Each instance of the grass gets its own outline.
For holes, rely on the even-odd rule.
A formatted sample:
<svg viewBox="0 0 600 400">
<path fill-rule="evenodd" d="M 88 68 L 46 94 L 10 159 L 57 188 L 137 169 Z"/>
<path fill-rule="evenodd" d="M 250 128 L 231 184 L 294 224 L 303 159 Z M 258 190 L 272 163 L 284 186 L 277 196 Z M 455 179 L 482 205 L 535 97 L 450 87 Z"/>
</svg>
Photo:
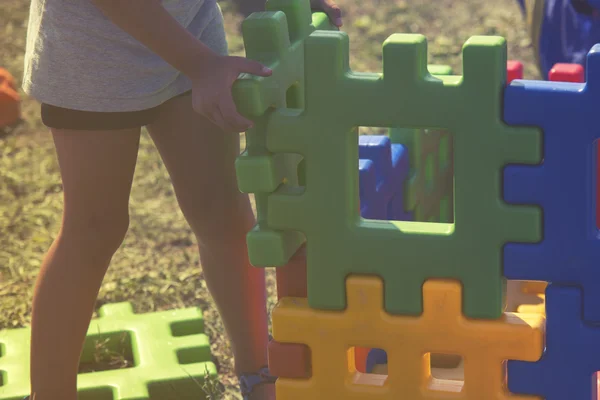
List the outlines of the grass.
<svg viewBox="0 0 600 400">
<path fill-rule="evenodd" d="M 223 326 L 207 290 L 192 233 L 178 208 L 168 176 L 157 152 L 148 136 L 143 134 L 131 199 L 131 224 L 127 237 L 114 258 L 101 290 L 97 306 L 110 302 L 131 301 L 137 313 L 199 305 L 204 310 L 213 353 L 220 363 L 220 379 L 226 390 L 225 398 L 232 398 L 237 382 L 234 375 L 231 350 L 223 334 Z M 62 191 L 59 173 L 51 138 L 39 119 L 39 106 L 36 101 L 23 95 L 23 123 L 0 138 L 0 329 L 26 326 L 30 320 L 30 302 L 34 280 L 42 259 L 59 228 L 62 206 Z M 429 40 L 430 63 L 448 64 L 461 74 L 461 46 L 472 35 L 501 35 L 507 38 L 509 46 L 509 58 L 524 61 L 526 77 L 538 78 L 531 47 L 524 24 L 515 0 L 435 0 L 414 1 L 400 0 L 337 0 L 345 15 L 344 30 L 349 33 L 351 42 L 351 67 L 358 71 L 381 71 L 381 43 L 393 32 L 423 33 Z M 0 66 L 9 70 L 21 82 L 29 4 L 28 0 L 3 0 L 0 4 Z M 243 56 L 243 43 L 239 33 L 240 17 L 235 14 L 232 6 L 224 0 L 223 5 L 231 53 Z M 274 306 L 274 273 L 269 271 L 269 307 Z"/>
<path fill-rule="evenodd" d="M 94 340 L 91 360 L 87 361 L 81 360 L 79 368 L 79 373 L 85 373 L 128 368 L 133 367 L 133 358 L 131 354 L 127 354 L 127 342 L 128 336 L 126 332 L 116 338 L 110 337 Z"/>
</svg>

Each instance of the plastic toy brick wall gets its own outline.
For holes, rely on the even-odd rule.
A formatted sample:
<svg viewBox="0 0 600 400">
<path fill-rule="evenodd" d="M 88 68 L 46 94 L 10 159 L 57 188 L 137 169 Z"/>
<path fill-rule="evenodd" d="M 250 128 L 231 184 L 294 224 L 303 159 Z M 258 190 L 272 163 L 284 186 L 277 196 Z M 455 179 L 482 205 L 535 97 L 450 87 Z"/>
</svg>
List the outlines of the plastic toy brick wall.
<svg viewBox="0 0 600 400">
<path fill-rule="evenodd" d="M 520 79 L 519 65 L 507 64 L 505 40 L 498 37 L 472 37 L 463 48 L 463 76 L 435 75 L 428 70 L 426 41 L 421 35 L 393 35 L 383 44 L 383 73 L 353 72 L 348 66 L 349 38 L 344 32 L 312 30 L 310 19 L 304 17 L 307 35 L 299 36 L 294 29 L 277 31 L 279 45 L 256 54 L 269 62 L 276 72 L 272 78 L 245 77 L 236 85 L 237 104 L 260 104 L 249 115 L 258 123 L 248 134 L 248 148 L 238 165 L 240 188 L 257 194 L 259 223 L 247 238 L 253 264 L 286 269 L 299 253 L 305 256 L 307 296 L 282 297 L 273 314 L 274 354 L 288 354 L 300 367 L 286 371 L 281 358 L 271 360 L 281 373 L 277 385 L 279 399 L 390 399 L 402 396 L 412 399 L 592 399 L 598 389 L 592 377 L 600 368 L 596 348 L 600 278 L 593 265 L 597 258 L 595 141 L 599 133 L 594 127 L 599 46 L 589 53 L 586 82 L 534 82 Z M 359 125 L 415 129 L 432 129 L 453 135 L 454 217 L 450 224 L 363 219 L 360 214 Z M 546 313 L 505 312 L 506 280 L 530 281 L 522 289 L 538 293 L 548 281 Z M 365 385 L 357 382 L 353 351 L 358 347 L 384 349 L 388 354 L 388 376 Z M 433 354 L 456 354 L 464 357 L 464 381 L 461 385 L 432 380 L 430 360 Z M 284 96 L 297 82 L 301 100 L 293 108 L 274 98 Z M 296 22 L 309 11 L 301 8 L 302 1 L 282 0 L 270 4 L 296 5 L 295 14 L 285 14 Z M 262 14 L 260 18 L 283 27 L 280 13 Z M 404 141 L 410 165 L 415 147 Z M 508 388 L 502 365 L 508 359 Z M 302 161 L 286 164 L 293 154 Z M 377 182 L 376 169 L 367 176 Z M 295 56 L 298 62 L 292 65 L 286 58 Z"/>
</svg>

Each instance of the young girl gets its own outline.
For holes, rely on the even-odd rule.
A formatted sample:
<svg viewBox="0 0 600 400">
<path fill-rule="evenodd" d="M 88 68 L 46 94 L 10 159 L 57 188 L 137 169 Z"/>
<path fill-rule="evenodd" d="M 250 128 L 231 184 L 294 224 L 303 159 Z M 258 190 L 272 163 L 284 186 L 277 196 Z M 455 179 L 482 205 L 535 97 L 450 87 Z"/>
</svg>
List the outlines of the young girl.
<svg viewBox="0 0 600 400">
<path fill-rule="evenodd" d="M 33 297 L 31 347 L 31 395 L 34 400 L 75 400 L 79 359 L 99 289 L 112 256 L 122 243 L 129 224 L 128 204 L 138 148 L 141 127 L 145 126 L 158 149 L 172 180 L 178 202 L 197 239 L 204 275 L 230 338 L 244 399 L 272 399 L 273 379 L 266 368 L 268 338 L 264 270 L 249 266 L 244 238 L 254 222 L 248 197 L 237 190 L 234 161 L 239 152 L 239 133 L 250 127 L 252 123 L 237 113 L 231 94 L 231 86 L 241 72 L 267 77 L 272 72 L 258 63 L 244 58 L 228 56 L 222 14 L 215 0 L 32 0 L 29 22 L 23 87 L 25 92 L 42 103 L 41 112 L 43 123 L 50 128 L 56 148 L 64 190 L 64 211 L 60 231 L 43 261 Z M 336 25 L 341 25 L 340 10 L 329 0 L 311 0 L 311 6 L 325 10 Z"/>
<path fill-rule="evenodd" d="M 523 12 L 527 18 L 530 34 L 541 74 L 543 78 L 547 78 L 550 70 L 556 63 L 575 63 L 585 66 L 587 54 L 594 45 L 600 42 L 600 0 L 517 0 Z"/>
</svg>

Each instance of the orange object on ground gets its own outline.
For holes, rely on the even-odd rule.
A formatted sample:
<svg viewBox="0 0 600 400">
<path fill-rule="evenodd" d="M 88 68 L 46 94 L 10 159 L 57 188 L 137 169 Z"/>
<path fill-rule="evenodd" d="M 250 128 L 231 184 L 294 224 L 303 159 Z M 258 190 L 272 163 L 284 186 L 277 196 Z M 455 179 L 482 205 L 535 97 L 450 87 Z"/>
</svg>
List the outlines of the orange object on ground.
<svg viewBox="0 0 600 400">
<path fill-rule="evenodd" d="M 17 91 L 16 84 L 14 78 L 6 69 L 0 68 L 0 128 L 15 124 L 20 118 L 20 97 Z"/>
</svg>

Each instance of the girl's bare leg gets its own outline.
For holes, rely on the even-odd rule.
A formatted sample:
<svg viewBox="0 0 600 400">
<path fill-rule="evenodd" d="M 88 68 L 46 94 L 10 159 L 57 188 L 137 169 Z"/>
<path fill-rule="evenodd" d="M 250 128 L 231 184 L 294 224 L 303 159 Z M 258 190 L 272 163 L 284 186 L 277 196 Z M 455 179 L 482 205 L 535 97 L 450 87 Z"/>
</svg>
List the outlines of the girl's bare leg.
<svg viewBox="0 0 600 400">
<path fill-rule="evenodd" d="M 34 400 L 75 400 L 77 375 L 80 355 L 99 289 L 111 258 L 122 242 L 129 225 L 128 203 L 138 150 L 140 132 L 138 128 L 118 131 L 90 131 L 52 130 L 64 187 L 64 211 L 60 231 L 44 259 L 37 281 L 33 300 L 31 350 L 31 388 Z"/>
<path fill-rule="evenodd" d="M 237 187 L 234 164 L 236 158 L 239 154 L 239 135 L 222 131 L 192 109 L 191 96 L 182 96 L 164 104 L 158 120 L 147 128 L 159 151 L 172 180 L 179 204 L 198 241 L 202 266 L 207 285 L 215 301 L 231 341 L 237 374 L 254 373 L 267 364 L 268 326 L 266 304 L 265 275 L 264 270 L 249 265 L 245 235 L 253 226 L 254 218 L 248 196 L 240 193 Z"/>
</svg>

